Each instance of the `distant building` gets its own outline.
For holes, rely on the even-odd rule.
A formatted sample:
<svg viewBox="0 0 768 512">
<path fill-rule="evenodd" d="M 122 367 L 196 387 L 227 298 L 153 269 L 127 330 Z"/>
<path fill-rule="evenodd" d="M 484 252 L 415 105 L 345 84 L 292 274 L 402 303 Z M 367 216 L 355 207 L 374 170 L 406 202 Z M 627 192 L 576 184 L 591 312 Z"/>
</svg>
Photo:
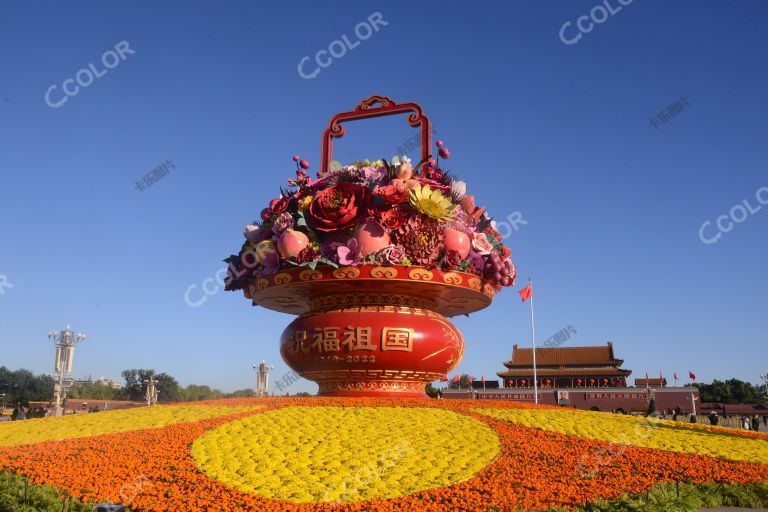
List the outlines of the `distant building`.
<svg viewBox="0 0 768 512">
<path fill-rule="evenodd" d="M 110 387 L 113 389 L 119 389 L 122 387 L 122 383 L 105 377 L 103 377 L 94 382 Z"/>
<path fill-rule="evenodd" d="M 635 378 L 635 387 L 666 387 L 667 383 L 666 378 Z"/>
<path fill-rule="evenodd" d="M 624 361 L 615 357 L 612 342 L 608 342 L 606 346 L 588 346 L 545 348 L 536 348 L 536 363 L 538 388 L 610 388 L 627 386 L 626 378 L 633 372 L 619 368 Z M 503 379 L 505 388 L 533 388 L 533 352 L 531 348 L 521 348 L 515 343 L 511 360 L 503 363 L 508 369 L 496 374 Z"/>
<path fill-rule="evenodd" d="M 123 386 L 120 382 L 104 377 L 97 380 L 93 380 L 90 376 L 86 379 L 74 379 L 72 383 L 76 386 L 81 385 L 98 384 L 110 387 L 113 389 L 119 389 Z"/>
<path fill-rule="evenodd" d="M 536 360 L 538 396 L 534 397 L 533 362 L 533 352 L 531 348 L 524 348 L 514 345 L 511 360 L 503 363 L 507 370 L 496 373 L 502 380 L 502 389 L 477 389 L 476 381 L 472 383 L 474 389 L 442 389 L 442 398 L 521 401 L 531 403 L 537 398 L 539 403 L 589 410 L 642 413 L 648 410 L 650 399 L 654 400 L 657 411 L 669 411 L 676 409 L 687 415 L 696 405 L 697 411 L 702 411 L 698 389 L 694 387 L 667 387 L 666 379 L 635 379 L 636 387 L 629 387 L 626 382 L 632 370 L 620 368 L 625 362 L 615 356 L 612 342 L 605 345 L 569 347 L 545 347 L 536 349 Z"/>
</svg>

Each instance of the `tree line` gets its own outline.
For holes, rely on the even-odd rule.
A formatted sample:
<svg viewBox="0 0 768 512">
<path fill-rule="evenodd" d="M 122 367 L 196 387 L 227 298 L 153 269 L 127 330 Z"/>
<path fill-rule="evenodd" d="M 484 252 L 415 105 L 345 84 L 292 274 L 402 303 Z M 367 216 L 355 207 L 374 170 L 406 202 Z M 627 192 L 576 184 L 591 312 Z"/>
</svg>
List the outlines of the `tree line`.
<svg viewBox="0 0 768 512">
<path fill-rule="evenodd" d="M 228 398 L 253 396 L 255 390 L 248 388 L 229 393 L 204 385 L 196 385 L 180 386 L 176 379 L 169 374 L 151 369 L 127 369 L 120 373 L 126 383 L 120 388 L 116 389 L 98 382 L 83 383 L 73 386 L 69 391 L 67 398 L 81 400 L 121 400 L 144 401 L 147 384 L 152 376 L 155 379 L 159 402 L 187 402 Z M 44 374 L 35 375 L 27 369 L 12 370 L 0 365 L 0 395 L 5 394 L 5 403 L 10 406 L 19 402 L 47 402 L 52 400 L 55 380 L 52 376 Z M 736 403 L 764 403 L 766 399 L 764 387 L 756 385 L 736 379 L 730 379 L 725 381 L 715 380 L 710 384 L 698 383 L 691 384 L 699 390 L 701 402 Z M 470 388 L 469 374 L 462 374 L 458 382 L 448 382 L 448 388 Z M 429 384 L 426 389 L 430 396 L 437 394 L 437 390 Z"/>
<path fill-rule="evenodd" d="M 699 389 L 700 399 L 703 402 L 736 403 L 746 403 L 753 404 L 766 402 L 765 387 L 755 385 L 736 379 L 730 379 L 725 381 L 715 380 L 710 384 L 696 383 L 692 385 Z"/>
<path fill-rule="evenodd" d="M 184 402 L 253 396 L 255 390 L 248 388 L 226 393 L 206 385 L 196 385 L 180 386 L 175 378 L 163 372 L 159 373 L 152 369 L 127 369 L 120 373 L 126 383 L 118 389 L 96 382 L 81 383 L 72 386 L 66 397 L 71 400 L 96 400 L 101 401 L 120 400 L 141 401 L 145 399 L 146 388 L 151 376 L 155 378 L 159 402 Z M 0 365 L 0 395 L 5 395 L 5 403 L 9 407 L 20 402 L 26 404 L 30 402 L 47 402 L 53 399 L 55 378 L 45 374 L 36 375 L 27 369 L 12 370 Z"/>
</svg>

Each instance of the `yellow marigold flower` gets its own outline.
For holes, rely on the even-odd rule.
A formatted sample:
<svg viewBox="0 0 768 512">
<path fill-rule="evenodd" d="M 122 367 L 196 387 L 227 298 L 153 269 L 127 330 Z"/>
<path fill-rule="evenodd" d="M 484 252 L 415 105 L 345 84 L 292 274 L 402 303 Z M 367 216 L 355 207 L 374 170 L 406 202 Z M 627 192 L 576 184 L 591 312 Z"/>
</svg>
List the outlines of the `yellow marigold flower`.
<svg viewBox="0 0 768 512">
<path fill-rule="evenodd" d="M 300 211 L 304 211 L 308 209 L 314 197 L 315 196 L 309 195 L 311 196 L 305 196 L 299 199 L 298 202 L 298 210 Z"/>
<path fill-rule="evenodd" d="M 675 422 L 651 418 L 618 415 L 600 412 L 541 409 L 502 409 L 485 408 L 473 410 L 477 413 L 534 428 L 563 434 L 605 441 L 621 445 L 627 445 L 741 461 L 748 461 L 764 464 L 768 463 L 768 444 L 763 440 L 736 436 L 723 429 L 722 433 L 709 430 L 677 427 Z"/>
<path fill-rule="evenodd" d="M 438 220 L 451 220 L 455 215 L 455 207 L 449 198 L 443 195 L 440 190 L 432 190 L 428 185 L 422 186 L 417 184 L 409 193 L 409 199 L 412 207 L 421 213 L 431 218 Z"/>
<path fill-rule="evenodd" d="M 209 430 L 192 444 L 191 453 L 201 470 L 210 476 L 242 491 L 255 493 L 264 497 L 301 503 L 326 502 L 357 502 L 375 497 L 390 498 L 464 481 L 493 461 L 500 451 L 500 440 L 489 427 L 471 417 L 436 408 L 397 407 L 286 407 L 231 422 Z"/>
<path fill-rule="evenodd" d="M 178 423 L 195 421 L 262 408 L 258 406 L 184 405 L 169 406 L 163 406 L 107 411 L 94 414 L 73 415 L 61 417 L 52 417 L 13 422 L 1 426 L 0 446 L 14 446 L 48 441 L 78 438 L 143 429 L 159 428 Z"/>
</svg>

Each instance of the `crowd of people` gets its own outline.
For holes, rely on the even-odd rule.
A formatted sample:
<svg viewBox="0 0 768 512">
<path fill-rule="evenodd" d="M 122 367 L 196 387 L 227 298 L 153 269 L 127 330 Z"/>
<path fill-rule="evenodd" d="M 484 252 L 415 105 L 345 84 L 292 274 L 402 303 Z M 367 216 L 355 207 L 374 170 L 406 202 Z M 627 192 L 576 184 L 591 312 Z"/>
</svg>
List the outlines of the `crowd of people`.
<svg viewBox="0 0 768 512">
<path fill-rule="evenodd" d="M 54 407 L 51 405 L 39 405 L 25 406 L 21 404 L 17 404 L 13 409 L 10 418 L 13 421 L 37 418 L 43 418 L 54 415 Z M 88 408 L 84 402 L 78 411 L 82 412 L 93 413 L 108 409 L 108 403 L 104 403 L 103 409 L 96 405 Z M 71 413 L 75 413 L 75 410 L 67 410 L 65 405 L 65 414 Z"/>
<path fill-rule="evenodd" d="M 759 415 L 757 414 L 745 414 L 733 415 L 723 414 L 722 419 L 730 420 L 726 422 L 721 422 L 721 417 L 716 411 L 712 411 L 707 415 L 710 425 L 717 426 L 724 426 L 740 428 L 747 430 L 759 431 L 761 421 L 763 426 L 768 427 L 768 414 Z M 691 423 L 696 423 L 699 417 L 692 413 L 688 414 L 683 412 L 679 406 L 674 409 L 659 412 L 658 416 L 663 419 L 670 417 L 674 421 L 686 421 L 686 417 Z M 734 417 L 738 420 L 734 422 Z"/>
<path fill-rule="evenodd" d="M 13 408 L 11 415 L 11 420 L 15 421 L 17 420 L 21 420 L 46 417 L 50 415 L 50 408 L 41 406 L 29 407 L 25 407 L 20 404 Z"/>
<path fill-rule="evenodd" d="M 750 415 L 749 414 L 736 416 L 739 418 L 738 425 L 741 429 L 748 430 L 759 431 L 761 421 L 761 417 L 757 414 Z M 719 425 L 720 421 L 720 416 L 716 411 L 712 411 L 708 416 L 711 425 Z M 768 426 L 768 414 L 764 414 L 762 417 L 762 422 L 764 426 Z"/>
</svg>

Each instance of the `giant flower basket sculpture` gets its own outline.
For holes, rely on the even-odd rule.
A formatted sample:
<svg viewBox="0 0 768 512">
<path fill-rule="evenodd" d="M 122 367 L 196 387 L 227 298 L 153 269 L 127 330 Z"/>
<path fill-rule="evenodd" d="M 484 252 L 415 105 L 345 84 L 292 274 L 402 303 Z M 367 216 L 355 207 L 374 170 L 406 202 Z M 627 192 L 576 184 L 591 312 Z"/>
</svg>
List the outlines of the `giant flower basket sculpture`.
<svg viewBox="0 0 768 512">
<path fill-rule="evenodd" d="M 289 186 L 260 213 L 261 220 L 245 226 L 245 241 L 239 253 L 226 259 L 229 264 L 227 290 L 241 290 L 254 305 L 299 316 L 283 331 L 280 350 L 285 362 L 302 377 L 318 382 L 320 395 L 424 397 L 425 383 L 445 378 L 460 362 L 464 351 L 463 336 L 447 318 L 486 308 L 501 287 L 514 285 L 516 271 L 507 248 L 489 215 L 476 205 L 465 184 L 440 168 L 440 159 L 446 160 L 451 154 L 439 140 L 436 158 L 431 158 L 431 123 L 416 103 L 397 104 L 387 97 L 374 96 L 360 103 L 353 111 L 334 115 L 323 135 L 321 167 L 315 180 L 307 174 L 310 164 L 296 155 L 296 178 L 288 180 Z M 395 156 L 392 160 L 360 161 L 344 166 L 332 160 L 333 139 L 344 136 L 343 122 L 396 114 L 408 114 L 408 124 L 421 129 L 421 160 L 414 165 L 407 156 Z"/>
</svg>

